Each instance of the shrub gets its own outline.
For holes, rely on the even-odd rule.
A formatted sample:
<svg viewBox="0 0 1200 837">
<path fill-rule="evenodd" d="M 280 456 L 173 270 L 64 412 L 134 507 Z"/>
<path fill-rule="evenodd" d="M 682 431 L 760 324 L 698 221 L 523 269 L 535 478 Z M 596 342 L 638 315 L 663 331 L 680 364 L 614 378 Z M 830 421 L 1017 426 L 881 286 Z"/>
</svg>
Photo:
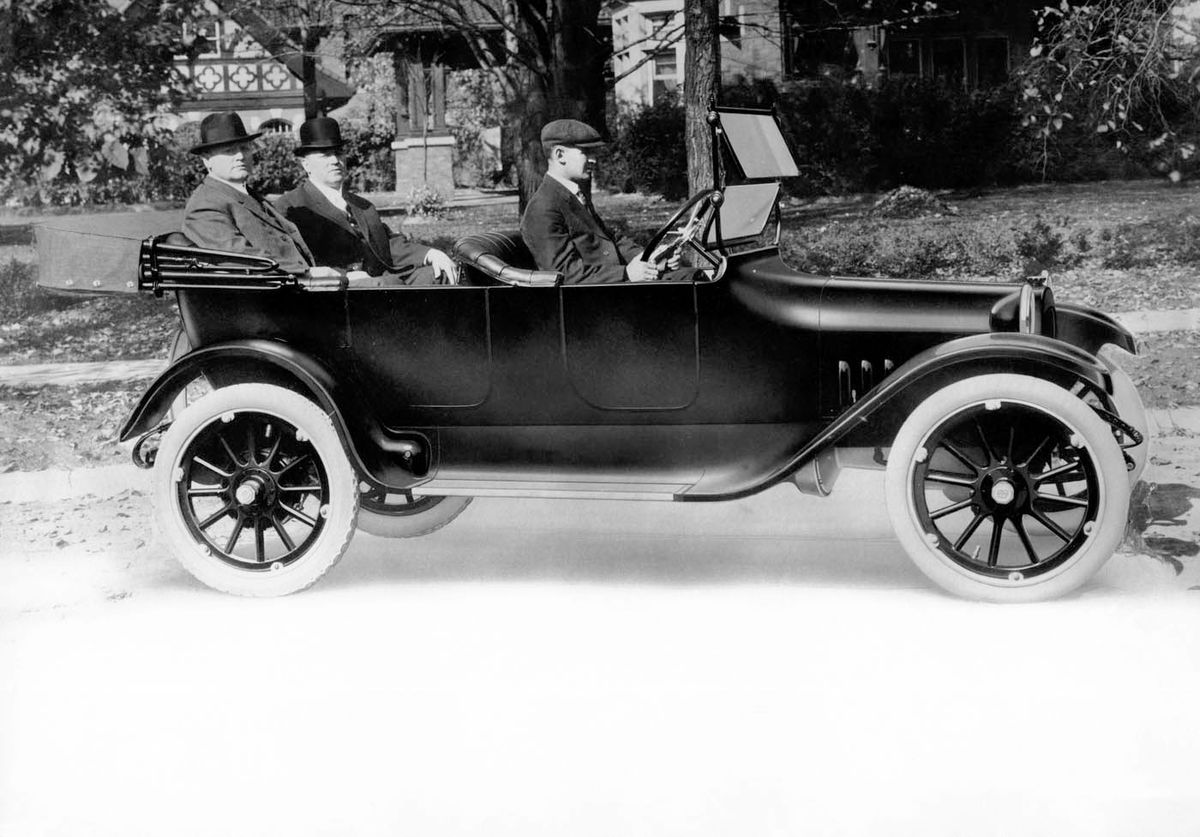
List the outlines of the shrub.
<svg viewBox="0 0 1200 837">
<path fill-rule="evenodd" d="M 430 217 L 440 217 L 445 211 L 444 199 L 438 191 L 426 185 L 421 185 L 412 188 L 407 194 L 403 203 L 403 207 L 409 216 Z"/>
<path fill-rule="evenodd" d="M 867 219 L 785 231 L 782 243 L 785 260 L 803 270 L 820 274 L 877 276 L 918 279 L 1000 275 L 1008 270 L 1016 255 L 1012 250 L 996 246 L 1003 238 L 997 224 L 990 222 L 971 224 L 936 221 L 881 221 Z"/>
<path fill-rule="evenodd" d="M 615 139 L 611 144 L 597 177 L 600 186 L 622 192 L 637 190 L 660 195 L 669 200 L 678 200 L 687 196 L 687 167 L 685 137 L 685 109 L 675 98 L 669 98 L 619 119 Z"/>
<path fill-rule="evenodd" d="M 768 81 L 726 87 L 721 101 L 737 105 L 774 104 L 800 165 L 801 176 L 787 186 L 797 194 L 820 194 L 887 189 L 906 184 L 929 189 L 976 187 L 1014 180 L 1020 173 L 1019 161 L 1011 150 L 1019 122 L 1012 89 L 1005 87 L 986 91 L 966 92 L 930 81 L 900 80 L 885 83 L 874 91 L 829 79 L 796 81 L 775 89 Z"/>
<path fill-rule="evenodd" d="M 249 187 L 265 194 L 280 194 L 293 188 L 304 179 L 304 172 L 293 152 L 296 143 L 291 134 L 271 134 L 258 139 L 255 151 L 254 173 L 248 182 Z"/>
<path fill-rule="evenodd" d="M 493 75 L 483 70 L 464 70 L 452 72 L 448 93 L 446 120 L 456 140 L 453 157 L 454 179 L 456 184 L 471 187 L 493 187 L 505 168 L 502 148 L 499 153 L 484 141 L 484 130 L 503 124 L 504 118 L 501 103 L 503 99 Z"/>
<path fill-rule="evenodd" d="M 1113 228 L 1105 228 L 1101 233 L 1101 264 L 1107 268 L 1122 269 L 1163 264 L 1193 265 L 1200 264 L 1200 218 L 1190 214 L 1184 214 L 1172 219 L 1159 219 L 1137 223 L 1122 223 Z"/>
<path fill-rule="evenodd" d="M 1063 236 L 1057 233 L 1039 214 L 1026 229 L 1014 228 L 1016 254 L 1024 260 L 1037 263 L 1042 268 L 1047 268 L 1060 263 L 1064 244 Z"/>
<path fill-rule="evenodd" d="M 354 191 L 391 191 L 395 185 L 395 167 L 392 149 L 393 132 L 375 124 L 350 122 L 341 126 L 350 186 Z"/>
</svg>

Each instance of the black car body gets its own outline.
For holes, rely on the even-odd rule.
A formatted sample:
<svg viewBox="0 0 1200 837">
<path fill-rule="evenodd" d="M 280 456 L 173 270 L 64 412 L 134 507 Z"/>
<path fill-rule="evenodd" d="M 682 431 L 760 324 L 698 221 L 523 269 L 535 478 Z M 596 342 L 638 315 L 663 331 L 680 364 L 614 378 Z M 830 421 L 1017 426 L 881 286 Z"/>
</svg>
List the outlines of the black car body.
<svg viewBox="0 0 1200 837">
<path fill-rule="evenodd" d="M 887 469 L 890 512 L 904 547 L 935 581 L 963 595 L 1006 601 L 1056 596 L 1082 583 L 1116 547 L 1132 481 L 1145 460 L 1145 415 L 1127 377 L 1099 352 L 1108 343 L 1134 353 L 1133 336 L 1104 313 L 1057 301 L 1040 281 L 994 284 L 841 278 L 798 273 L 781 260 L 778 247 L 779 182 L 795 166 L 770 113 L 724 109 L 712 116 L 726 185 L 693 198 L 646 248 L 672 243 L 692 253 L 700 270 L 691 281 L 562 286 L 556 275 L 535 270 L 518 235 L 483 233 L 458 243 L 461 285 L 319 291 L 264 260 L 200 251 L 169 235 L 145 240 L 138 286 L 155 293 L 176 292 L 189 349 L 151 385 L 122 429 L 122 439 L 139 439 L 134 457 L 171 473 L 156 484 L 174 547 L 192 571 L 215 587 L 256 596 L 290 592 L 312 583 L 345 547 L 360 503 L 363 528 L 400 537 L 442 526 L 472 497 L 513 496 L 711 501 L 743 497 L 788 480 L 807 492 L 828 493 L 841 466 Z M 214 391 L 181 412 L 172 409 L 185 387 L 202 378 Z M 328 417 L 329 442 L 311 442 L 313 417 Z M 276 473 L 284 462 L 308 475 L 295 486 Z M 292 395 L 317 409 L 295 415 Z M 347 492 L 336 485 L 343 466 L 353 487 Z M 775 240 L 761 236 L 773 218 Z"/>
</svg>

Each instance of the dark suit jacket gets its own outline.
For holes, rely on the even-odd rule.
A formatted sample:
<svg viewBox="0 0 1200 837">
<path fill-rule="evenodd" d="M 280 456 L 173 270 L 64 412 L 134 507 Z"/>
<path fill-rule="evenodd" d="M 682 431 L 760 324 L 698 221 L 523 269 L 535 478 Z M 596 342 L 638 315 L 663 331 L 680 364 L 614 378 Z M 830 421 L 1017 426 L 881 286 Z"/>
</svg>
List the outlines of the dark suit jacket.
<svg viewBox="0 0 1200 837">
<path fill-rule="evenodd" d="M 527 206 L 521 221 L 522 237 L 540 270 L 554 270 L 563 274 L 565 284 L 595 283 L 612 283 L 625 281 L 625 265 L 640 254 L 641 248 L 629 238 L 615 238 L 598 218 L 594 217 L 575 196 L 553 177 L 546 175 L 541 185 Z"/>
<path fill-rule="evenodd" d="M 298 227 L 305 241 L 311 249 L 317 263 L 345 270 L 361 269 L 373 276 L 380 276 L 391 271 L 393 265 L 400 268 L 420 267 L 424 262 L 429 248 L 409 241 L 403 236 L 393 236 L 372 204 L 361 196 L 344 192 L 348 210 L 353 216 L 357 230 L 345 213 L 336 208 L 315 186 L 306 181 L 283 195 L 276 203 L 276 208 Z"/>
<path fill-rule="evenodd" d="M 294 273 L 304 273 L 314 263 L 310 251 L 297 228 L 267 202 L 246 194 L 210 177 L 206 177 L 190 196 L 185 208 L 182 232 L 199 247 L 252 255 L 264 255 L 273 259 L 285 270 Z"/>
</svg>

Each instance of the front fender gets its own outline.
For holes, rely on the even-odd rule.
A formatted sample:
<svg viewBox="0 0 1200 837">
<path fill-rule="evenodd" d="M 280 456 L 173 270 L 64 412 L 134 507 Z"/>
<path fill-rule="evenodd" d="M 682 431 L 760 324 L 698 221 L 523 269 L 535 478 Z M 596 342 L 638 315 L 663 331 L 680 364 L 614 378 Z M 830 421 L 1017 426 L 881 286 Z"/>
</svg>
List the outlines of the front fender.
<svg viewBox="0 0 1200 837">
<path fill-rule="evenodd" d="M 1097 354 L 1102 346 L 1111 343 L 1132 354 L 1136 354 L 1136 343 L 1134 335 L 1108 315 L 1086 306 L 1059 302 L 1056 306 L 1057 338 L 1092 354 Z"/>
<path fill-rule="evenodd" d="M 774 481 L 784 479 L 822 451 L 854 435 L 856 444 L 888 446 L 902 421 L 920 401 L 942 386 L 975 375 L 995 373 L 1024 374 L 1050 380 L 1068 389 L 1079 382 L 1106 393 L 1113 393 L 1109 368 L 1097 357 L 1060 340 L 1039 335 L 1016 333 L 990 333 L 959 338 L 931 348 L 915 356 L 898 368 L 803 447 L 774 477 Z"/>
</svg>

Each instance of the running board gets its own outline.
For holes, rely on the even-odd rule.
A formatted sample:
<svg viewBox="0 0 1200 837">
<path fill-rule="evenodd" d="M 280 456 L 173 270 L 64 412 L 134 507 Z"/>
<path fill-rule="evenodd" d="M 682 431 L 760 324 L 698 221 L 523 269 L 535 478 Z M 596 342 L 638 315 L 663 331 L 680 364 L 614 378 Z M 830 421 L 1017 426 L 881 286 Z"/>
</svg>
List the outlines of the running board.
<svg viewBox="0 0 1200 837">
<path fill-rule="evenodd" d="M 675 501 L 679 495 L 689 487 L 684 484 L 634 484 L 624 483 L 578 482 L 499 481 L 487 480 L 439 480 L 435 479 L 411 489 L 414 496 L 450 496 L 503 497 L 549 499 L 584 499 Z"/>
</svg>

